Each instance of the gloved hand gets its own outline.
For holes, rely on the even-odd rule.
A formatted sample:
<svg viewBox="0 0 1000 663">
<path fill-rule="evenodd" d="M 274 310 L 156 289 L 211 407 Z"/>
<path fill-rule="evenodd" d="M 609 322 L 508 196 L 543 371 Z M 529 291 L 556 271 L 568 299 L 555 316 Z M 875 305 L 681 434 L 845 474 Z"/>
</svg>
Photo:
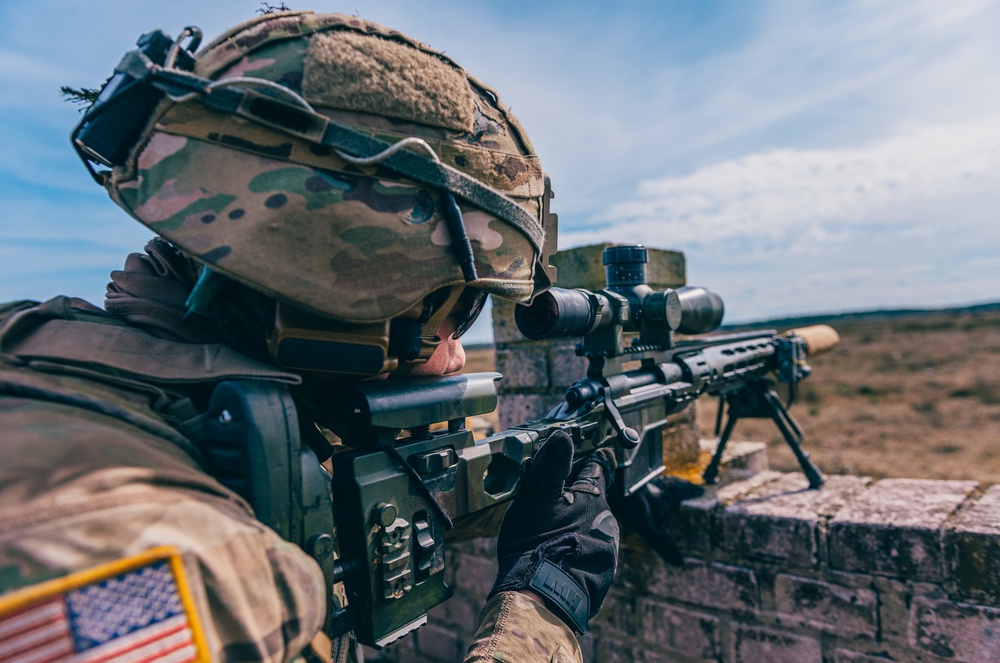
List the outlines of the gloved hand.
<svg viewBox="0 0 1000 663">
<path fill-rule="evenodd" d="M 572 468 L 573 444 L 566 432 L 558 431 L 549 437 L 535 456 L 524 484 L 504 516 L 497 542 L 499 573 L 490 597 L 501 591 L 531 589 L 546 599 L 546 605 L 575 631 L 585 634 L 588 620 L 599 611 L 615 573 L 618 559 L 619 527 L 606 501 L 605 492 L 617 465 L 613 451 L 601 448 L 588 460 L 571 486 L 564 487 Z"/>
<path fill-rule="evenodd" d="M 701 487 L 675 477 L 660 476 L 646 484 L 638 491 L 627 497 L 620 497 L 611 501 L 611 509 L 622 525 L 638 534 L 667 562 L 676 566 L 683 566 L 683 555 L 666 526 L 669 517 L 683 501 L 701 495 L 704 491 Z"/>
</svg>

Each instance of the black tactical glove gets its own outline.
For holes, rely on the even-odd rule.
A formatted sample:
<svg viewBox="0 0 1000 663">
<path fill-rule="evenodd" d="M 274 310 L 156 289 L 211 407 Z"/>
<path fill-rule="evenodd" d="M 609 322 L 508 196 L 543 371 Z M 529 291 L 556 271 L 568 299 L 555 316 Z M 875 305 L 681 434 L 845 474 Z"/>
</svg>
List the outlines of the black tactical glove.
<svg viewBox="0 0 1000 663">
<path fill-rule="evenodd" d="M 611 449 L 600 449 L 588 460 L 571 486 L 564 488 L 572 468 L 573 445 L 567 433 L 559 431 L 549 437 L 535 456 L 524 484 L 504 516 L 497 542 L 499 573 L 490 597 L 501 591 L 530 589 L 544 597 L 548 606 L 578 633 L 586 633 L 588 620 L 598 612 L 616 571 L 619 539 L 619 528 L 605 497 L 606 486 L 612 479 L 617 463 Z"/>
<path fill-rule="evenodd" d="M 683 566 L 683 555 L 666 526 L 669 518 L 683 501 L 701 495 L 704 491 L 701 487 L 675 477 L 661 476 L 649 482 L 639 490 L 627 497 L 620 497 L 611 501 L 612 511 L 624 527 L 638 534 L 667 562 L 676 566 Z"/>
</svg>

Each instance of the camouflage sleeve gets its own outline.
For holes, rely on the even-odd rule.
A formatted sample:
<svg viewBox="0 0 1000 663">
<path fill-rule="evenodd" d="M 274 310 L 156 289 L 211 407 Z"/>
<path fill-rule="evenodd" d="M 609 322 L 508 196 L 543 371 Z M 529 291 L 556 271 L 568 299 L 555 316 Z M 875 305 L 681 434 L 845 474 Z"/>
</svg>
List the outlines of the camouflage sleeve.
<svg viewBox="0 0 1000 663">
<path fill-rule="evenodd" d="M 100 572 L 116 565 L 136 566 L 133 562 L 167 546 L 176 553 L 179 565 L 155 592 L 182 596 L 176 610 L 192 632 L 202 633 L 203 660 L 265 661 L 275 663 L 293 659 L 310 641 L 323 624 L 326 600 L 321 569 L 309 556 L 254 519 L 248 505 L 203 473 L 173 445 L 109 417 L 59 404 L 16 398 L 0 398 L 0 430 L 4 430 L 4 444 L 0 446 L 0 624 L 4 618 L 5 600 L 10 614 L 19 609 L 11 598 L 20 591 L 37 592 L 50 586 L 46 583 Z M 154 595 L 145 591 L 129 606 L 150 623 L 154 612 L 166 612 L 153 604 Z M 63 587 L 52 597 L 68 601 L 79 592 L 112 591 L 94 583 Z M 133 572 L 115 579 L 122 592 L 131 591 L 122 582 Z M 112 593 L 107 603 L 116 605 L 124 600 Z M 99 625 L 113 616 L 89 619 Z"/>
<path fill-rule="evenodd" d="M 581 649 L 573 632 L 558 618 L 540 603 L 520 592 L 501 592 L 488 601 L 479 615 L 479 624 L 465 658 L 466 662 L 481 661 L 503 661 L 523 663 L 565 663 L 582 661 Z"/>
</svg>

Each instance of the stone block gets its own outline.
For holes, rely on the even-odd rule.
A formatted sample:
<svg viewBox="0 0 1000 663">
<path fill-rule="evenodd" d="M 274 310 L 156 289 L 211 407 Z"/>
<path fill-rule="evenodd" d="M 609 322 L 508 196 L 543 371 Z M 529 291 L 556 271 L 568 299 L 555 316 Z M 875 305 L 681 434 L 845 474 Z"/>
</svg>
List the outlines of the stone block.
<svg viewBox="0 0 1000 663">
<path fill-rule="evenodd" d="M 552 255 L 551 262 L 558 270 L 557 286 L 564 288 L 585 288 L 591 290 L 600 290 L 606 287 L 605 269 L 603 263 L 603 252 L 605 248 L 616 245 L 609 242 L 567 249 Z M 647 283 L 655 289 L 676 288 L 685 284 L 685 260 L 682 252 L 646 247 L 648 259 L 647 268 Z"/>
<path fill-rule="evenodd" d="M 704 659 L 717 659 L 722 652 L 720 619 L 712 615 L 673 606 L 651 599 L 641 599 L 639 610 L 642 637 L 645 641 L 658 647 L 690 657 Z"/>
<path fill-rule="evenodd" d="M 593 631 L 588 632 L 588 633 L 578 636 L 578 641 L 581 651 L 583 663 L 596 663 L 596 639 Z"/>
<path fill-rule="evenodd" d="M 586 377 L 589 363 L 585 357 L 578 356 L 575 351 L 576 340 L 559 339 L 548 344 L 549 362 L 551 369 L 551 381 L 553 389 L 565 391 L 565 389 L 575 382 Z"/>
<path fill-rule="evenodd" d="M 445 545 L 446 555 L 456 555 L 463 553 L 479 556 L 495 556 L 496 550 L 496 531 L 489 535 L 483 535 L 473 536 L 470 530 L 470 535 L 459 538 L 452 538 L 456 533 L 465 535 L 463 529 L 464 519 L 449 532 Z M 505 506 L 502 504 L 497 507 L 500 511 L 505 511 Z M 446 556 L 446 563 L 451 563 L 450 558 Z M 478 532 L 479 527 L 469 528 Z"/>
<path fill-rule="evenodd" d="M 1000 609 L 948 601 L 936 601 L 918 597 L 913 604 L 910 628 L 910 643 L 915 649 L 964 663 L 983 663 L 1000 661 Z"/>
<path fill-rule="evenodd" d="M 461 636 L 453 630 L 444 628 L 433 624 L 427 624 L 419 629 L 415 634 L 417 652 L 433 661 L 438 661 L 449 663 L 462 660 L 466 647 Z"/>
<path fill-rule="evenodd" d="M 501 373 L 504 377 L 500 384 L 504 392 L 520 389 L 547 389 L 549 385 L 547 355 L 544 347 L 526 344 L 515 348 L 500 349 L 496 350 L 496 370 Z"/>
<path fill-rule="evenodd" d="M 672 468 L 679 468 L 696 464 L 700 456 L 700 433 L 697 421 L 697 401 L 680 412 L 669 416 L 663 430 L 663 462 L 668 471 Z"/>
<path fill-rule="evenodd" d="M 600 623 L 601 632 L 615 631 L 623 636 L 632 637 L 637 633 L 637 624 L 635 602 L 635 597 L 627 593 L 617 591 L 613 588 L 606 597 L 601 609 L 596 618 Z"/>
<path fill-rule="evenodd" d="M 483 557 L 467 554 L 456 555 L 457 564 L 455 564 L 456 584 L 453 588 L 471 597 L 474 601 L 478 600 L 481 604 L 485 604 L 486 598 L 493 586 L 498 570 L 498 564 L 494 557 Z"/>
<path fill-rule="evenodd" d="M 414 649 L 409 649 L 407 650 L 402 650 L 397 652 L 395 658 L 385 659 L 393 661 L 393 663 L 428 663 L 428 658 L 420 654 Z M 384 660 L 379 658 L 371 659 L 366 653 L 364 661 L 368 662 L 373 660 L 377 661 Z"/>
<path fill-rule="evenodd" d="M 952 521 L 952 528 L 945 532 L 952 576 L 956 584 L 958 595 L 962 598 L 989 605 L 1000 606 L 1000 485 L 994 485 L 979 499 L 961 510 Z"/>
<path fill-rule="evenodd" d="M 894 663 L 895 659 L 876 655 L 868 655 L 845 649 L 839 648 L 835 652 L 835 663 Z"/>
<path fill-rule="evenodd" d="M 908 649 L 911 610 L 915 600 L 922 597 L 932 600 L 948 598 L 939 585 L 900 581 L 885 577 L 871 576 L 870 586 L 876 593 L 879 599 L 880 635 L 884 642 L 900 643 Z"/>
<path fill-rule="evenodd" d="M 456 555 L 460 553 L 476 553 L 476 538 L 467 538 L 457 542 L 449 539 L 446 543 L 446 555 Z M 451 563 L 450 559 L 446 558 L 447 563 Z"/>
<path fill-rule="evenodd" d="M 571 248 L 556 252 L 551 258 L 551 262 L 558 270 L 557 286 L 564 288 L 585 288 L 591 290 L 603 289 L 606 284 L 605 272 L 602 258 L 604 249 L 614 245 L 610 242 Z"/>
<path fill-rule="evenodd" d="M 455 631 L 467 637 L 471 636 L 476 627 L 479 611 L 482 606 L 479 602 L 459 596 L 454 596 L 431 609 L 428 613 L 429 622 Z"/>
<path fill-rule="evenodd" d="M 723 546 L 724 540 L 720 515 L 723 507 L 736 501 L 756 488 L 784 476 L 777 472 L 766 471 L 750 475 L 742 480 L 712 486 L 707 488 L 704 495 L 683 502 L 676 515 L 676 535 L 678 543 L 685 552 L 696 552 L 706 554 L 713 554 Z"/>
<path fill-rule="evenodd" d="M 936 582 L 944 580 L 946 573 L 944 561 L 942 527 L 951 515 L 977 486 L 974 481 L 933 481 L 902 479 L 884 479 L 843 507 L 829 523 L 829 544 L 830 566 L 837 569 Z"/>
<path fill-rule="evenodd" d="M 876 593 L 869 589 L 843 587 L 818 580 L 782 574 L 776 577 L 774 586 L 776 611 L 781 617 L 783 622 L 790 621 L 816 629 L 852 638 L 865 637 L 874 638 L 878 630 L 878 603 Z"/>
<path fill-rule="evenodd" d="M 780 562 L 799 567 L 815 567 L 823 558 L 825 532 L 821 525 L 848 501 L 863 491 L 870 483 L 869 479 L 850 476 L 831 476 L 820 490 L 809 490 L 806 477 L 800 473 L 791 473 L 760 487 L 724 509 L 723 524 L 725 541 L 735 555 Z"/>
<path fill-rule="evenodd" d="M 428 657 L 417 652 L 415 648 L 415 633 L 412 633 L 380 650 L 376 650 L 370 647 L 362 646 L 363 660 L 367 663 L 427 663 L 433 660 Z"/>
<path fill-rule="evenodd" d="M 788 633 L 746 625 L 738 624 L 733 631 L 733 663 L 801 663 L 822 661 L 822 650 L 820 642 L 816 638 Z"/>
<path fill-rule="evenodd" d="M 456 585 L 457 574 L 456 570 L 459 562 L 459 554 L 449 549 L 446 545 L 445 556 L 445 566 L 443 574 L 445 583 L 450 587 L 454 589 Z"/>
<path fill-rule="evenodd" d="M 521 334 L 516 325 L 515 318 L 515 303 L 495 297 L 491 297 L 494 344 L 501 346 L 511 343 L 527 343 L 528 339 Z"/>
<path fill-rule="evenodd" d="M 602 663 L 631 663 L 634 659 L 633 647 L 629 643 L 612 637 L 602 636 L 596 637 L 596 660 Z"/>
<path fill-rule="evenodd" d="M 633 663 L 718 663 L 721 659 L 717 658 L 713 659 L 696 659 L 689 656 L 681 656 L 674 652 L 668 652 L 650 649 L 644 649 L 640 645 L 636 645 L 633 650 Z"/>
<path fill-rule="evenodd" d="M 647 283 L 655 290 L 670 288 L 678 288 L 686 285 L 686 262 L 684 253 L 677 251 L 647 247 L 649 261 L 647 265 Z"/>
<path fill-rule="evenodd" d="M 496 539 L 493 535 L 489 537 L 483 537 L 475 539 L 471 542 L 473 550 L 478 554 L 488 556 L 492 558 L 496 556 Z"/>
<path fill-rule="evenodd" d="M 503 394 L 499 396 L 498 407 L 499 429 L 504 430 L 512 426 L 541 418 L 556 404 L 554 397 L 541 394 Z"/>
<path fill-rule="evenodd" d="M 720 564 L 711 564 L 688 558 L 683 568 L 669 567 L 657 558 L 647 588 L 635 587 L 639 595 L 648 595 L 668 597 L 673 601 L 730 611 L 739 615 L 755 615 L 759 609 L 759 597 L 758 584 L 755 572 L 751 569 Z"/>
</svg>

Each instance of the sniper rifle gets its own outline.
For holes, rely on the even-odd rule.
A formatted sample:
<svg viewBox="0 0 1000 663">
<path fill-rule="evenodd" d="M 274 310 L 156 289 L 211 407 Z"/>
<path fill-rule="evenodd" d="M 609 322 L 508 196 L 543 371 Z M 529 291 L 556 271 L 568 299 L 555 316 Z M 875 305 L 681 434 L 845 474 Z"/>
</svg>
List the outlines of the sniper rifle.
<svg viewBox="0 0 1000 663">
<path fill-rule="evenodd" d="M 728 405 L 728 418 L 703 479 L 715 483 L 724 449 L 738 419 L 772 418 L 796 456 L 812 488 L 818 488 L 825 479 L 801 447 L 802 431 L 774 390 L 773 378 L 788 385 L 790 404 L 799 382 L 811 373 L 805 357 L 829 349 L 839 340 L 834 329 L 822 326 L 781 334 L 771 330 L 679 339 L 675 335 L 701 334 L 718 329 L 724 311 L 721 297 L 703 288 L 653 290 L 646 282 L 646 250 L 640 246 L 608 248 L 604 254 L 608 287 L 599 291 L 551 289 L 517 311 L 516 323 L 527 338 L 583 337 L 575 351 L 589 361 L 587 376 L 570 386 L 562 402 L 544 417 L 477 440 L 465 426 L 465 418 L 493 411 L 497 405 L 496 372 L 405 380 L 363 381 L 330 396 L 330 419 L 351 448 L 333 455 L 333 510 L 341 561 L 324 560 L 329 580 L 344 580 L 349 605 L 331 616 L 330 631 L 333 635 L 353 629 L 360 642 L 380 648 L 427 622 L 427 610 L 452 596 L 445 579 L 445 533 L 456 523 L 514 498 L 528 464 L 545 439 L 557 430 L 567 431 L 575 445 L 575 463 L 581 464 L 594 449 L 611 445 L 620 463 L 608 494 L 627 496 L 663 472 L 663 433 L 668 418 L 704 394 L 716 395 Z M 433 432 L 430 425 L 447 421 L 447 427 Z"/>
</svg>

